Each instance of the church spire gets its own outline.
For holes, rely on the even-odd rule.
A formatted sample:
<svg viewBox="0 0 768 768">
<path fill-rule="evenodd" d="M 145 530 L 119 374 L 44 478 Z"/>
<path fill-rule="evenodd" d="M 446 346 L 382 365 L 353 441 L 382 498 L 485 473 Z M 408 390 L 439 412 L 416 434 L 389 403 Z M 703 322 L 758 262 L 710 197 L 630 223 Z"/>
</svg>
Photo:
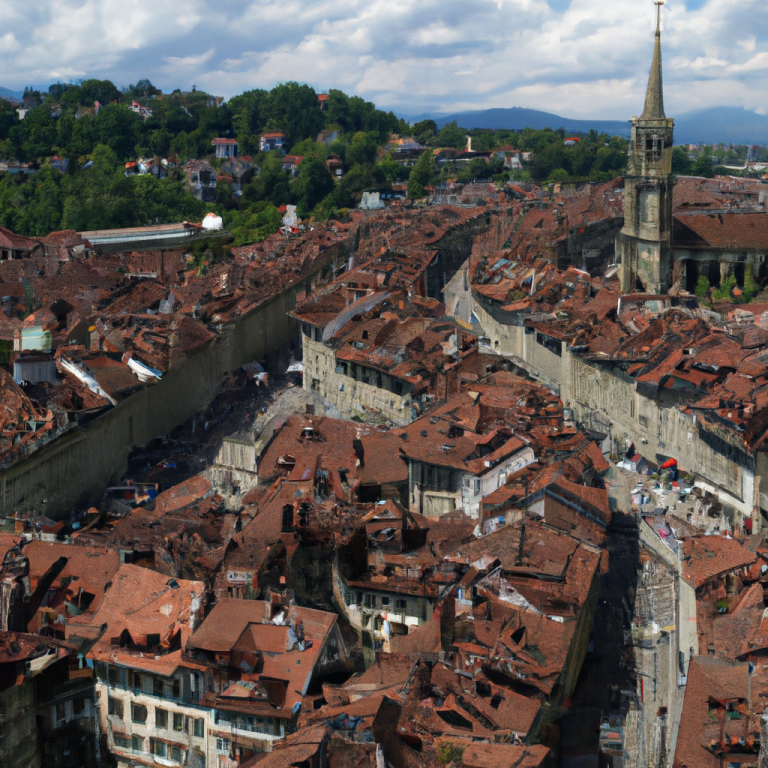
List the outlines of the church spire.
<svg viewBox="0 0 768 768">
<path fill-rule="evenodd" d="M 655 37 L 655 48 L 649 78 L 644 108 L 640 119 L 646 120 L 665 119 L 663 100 L 663 90 L 662 71 L 660 25 L 660 13 L 663 0 L 653 0 L 657 8 L 657 25 Z"/>
</svg>

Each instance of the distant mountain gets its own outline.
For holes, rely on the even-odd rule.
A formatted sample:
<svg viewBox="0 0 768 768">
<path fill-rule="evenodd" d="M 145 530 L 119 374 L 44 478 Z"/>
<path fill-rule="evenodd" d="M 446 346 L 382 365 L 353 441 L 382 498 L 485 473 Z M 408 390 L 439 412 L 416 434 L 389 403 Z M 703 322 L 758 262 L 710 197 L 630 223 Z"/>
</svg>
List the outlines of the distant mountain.
<svg viewBox="0 0 768 768">
<path fill-rule="evenodd" d="M 701 142 L 710 144 L 719 142 L 739 144 L 768 144 L 768 117 L 757 114 L 740 107 L 714 107 L 687 113 L 675 118 L 675 143 L 697 143 Z"/>
<path fill-rule="evenodd" d="M 539 110 L 514 107 L 509 109 L 500 108 L 445 114 L 426 114 L 408 118 L 411 123 L 430 118 L 440 127 L 455 120 L 462 128 L 521 129 L 528 127 L 536 129 L 550 128 L 554 129 L 563 128 L 570 132 L 587 132 L 591 129 L 613 135 L 628 137 L 630 132 L 630 121 L 572 119 Z M 768 144 L 768 118 L 740 107 L 719 106 L 673 116 L 675 120 L 675 144 L 705 143 Z"/>
<path fill-rule="evenodd" d="M 0 86 L 0 98 L 8 99 L 12 98 L 19 99 L 23 97 L 23 92 L 13 91 L 4 87 Z"/>
<path fill-rule="evenodd" d="M 501 108 L 436 115 L 423 115 L 411 118 L 412 122 L 429 118 L 434 119 L 439 128 L 454 120 L 462 127 L 469 129 L 478 128 L 501 129 L 522 129 L 526 127 L 537 129 L 551 128 L 556 129 L 562 127 L 571 132 L 587 132 L 591 129 L 615 135 L 629 136 L 630 129 L 628 121 L 584 120 L 564 118 L 555 114 L 533 109 L 514 107 L 512 108 Z"/>
</svg>

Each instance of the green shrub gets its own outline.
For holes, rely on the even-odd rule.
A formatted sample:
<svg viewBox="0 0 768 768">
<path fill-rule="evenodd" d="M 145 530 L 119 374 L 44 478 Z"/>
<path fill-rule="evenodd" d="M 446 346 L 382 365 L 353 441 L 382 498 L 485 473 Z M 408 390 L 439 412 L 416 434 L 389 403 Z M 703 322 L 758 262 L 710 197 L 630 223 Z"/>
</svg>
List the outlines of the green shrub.
<svg viewBox="0 0 768 768">
<path fill-rule="evenodd" d="M 459 762 L 463 756 L 464 748 L 457 745 L 449 741 L 447 741 L 440 744 L 437 748 L 437 762 L 441 765 L 446 765 L 452 762 Z"/>
<path fill-rule="evenodd" d="M 695 295 L 700 298 L 705 298 L 708 296 L 710 288 L 710 283 L 708 279 L 705 275 L 699 275 L 694 291 Z"/>
<path fill-rule="evenodd" d="M 743 299 L 745 303 L 751 302 L 760 291 L 760 287 L 757 283 L 754 276 L 754 269 L 752 264 L 748 264 L 745 266 L 744 287 Z"/>
<path fill-rule="evenodd" d="M 713 301 L 723 301 L 728 300 L 733 301 L 731 294 L 732 290 L 738 286 L 734 275 L 731 275 L 721 283 L 720 287 L 714 290 L 712 294 Z"/>
</svg>

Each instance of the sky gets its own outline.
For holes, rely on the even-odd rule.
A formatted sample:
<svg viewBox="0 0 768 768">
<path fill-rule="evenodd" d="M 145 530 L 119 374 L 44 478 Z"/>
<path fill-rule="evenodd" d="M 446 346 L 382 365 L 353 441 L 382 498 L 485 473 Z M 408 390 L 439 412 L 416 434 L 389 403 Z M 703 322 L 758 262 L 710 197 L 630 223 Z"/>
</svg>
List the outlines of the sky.
<svg viewBox="0 0 768 768">
<path fill-rule="evenodd" d="M 405 115 L 516 106 L 540 109 L 575 118 L 626 119 L 640 112 L 652 53 L 656 9 L 649 0 L 276 0 L 37 0 L 0 0 L 0 85 L 14 90 L 91 77 L 111 79 L 119 87 L 146 77 L 163 90 L 196 88 L 227 97 L 252 88 L 268 88 L 284 80 L 307 82 L 320 92 L 335 87 Z M 768 114 L 768 0 L 670 0 L 662 9 L 665 101 L 668 116 L 713 106 L 740 106 Z"/>
</svg>

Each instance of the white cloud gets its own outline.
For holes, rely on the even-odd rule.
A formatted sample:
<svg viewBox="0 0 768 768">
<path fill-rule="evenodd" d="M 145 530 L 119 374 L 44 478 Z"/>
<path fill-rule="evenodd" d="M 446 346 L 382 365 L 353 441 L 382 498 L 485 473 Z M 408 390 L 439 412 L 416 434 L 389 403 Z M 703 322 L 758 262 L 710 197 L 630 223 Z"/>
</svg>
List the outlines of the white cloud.
<svg viewBox="0 0 768 768">
<path fill-rule="evenodd" d="M 183 57 L 169 56 L 165 57 L 165 64 L 162 68 L 171 75 L 178 71 L 191 69 L 195 70 L 200 68 L 214 56 L 215 48 L 211 48 L 202 54 Z"/>
<path fill-rule="evenodd" d="M 9 54 L 19 50 L 21 46 L 15 37 L 13 33 L 9 32 L 4 35 L 0 36 L 0 53 L 5 54 Z"/>
<path fill-rule="evenodd" d="M 322 90 L 333 86 L 407 113 L 508 106 L 534 107 L 573 117 L 628 118 L 640 110 L 653 46 L 654 8 L 647 0 L 465 0 L 266 0 L 188 0 L 183 4 L 169 0 L 5 0 L 0 6 L 0 85 L 13 88 L 79 77 L 106 77 L 121 85 L 147 77 L 165 90 L 192 84 L 226 97 L 247 88 L 268 87 L 290 78 L 309 83 Z M 722 103 L 756 108 L 768 103 L 765 71 L 768 67 L 768 4 L 763 0 L 710 1 L 693 10 L 678 0 L 663 9 L 665 100 L 670 115 Z"/>
</svg>

